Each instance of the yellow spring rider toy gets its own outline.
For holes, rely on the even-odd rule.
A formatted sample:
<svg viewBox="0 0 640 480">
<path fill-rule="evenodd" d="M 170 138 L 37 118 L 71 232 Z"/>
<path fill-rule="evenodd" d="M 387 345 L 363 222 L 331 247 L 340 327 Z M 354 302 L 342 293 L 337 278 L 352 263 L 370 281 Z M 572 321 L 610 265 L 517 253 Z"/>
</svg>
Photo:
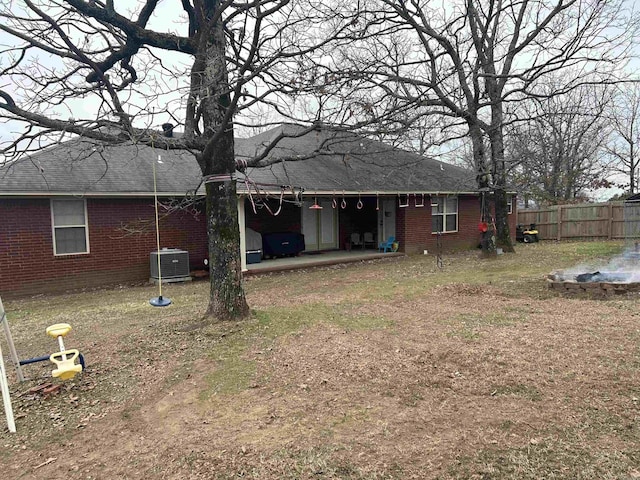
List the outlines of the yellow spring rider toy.
<svg viewBox="0 0 640 480">
<path fill-rule="evenodd" d="M 52 377 L 67 380 L 72 378 L 78 373 L 82 372 L 84 366 L 80 363 L 76 364 L 76 360 L 79 359 L 80 354 L 77 349 L 72 349 L 66 350 L 63 341 L 63 337 L 69 333 L 72 329 L 70 325 L 65 323 L 60 323 L 49 326 L 45 332 L 50 336 L 57 339 L 60 351 L 54 353 L 49 356 L 49 360 L 55 364 L 57 368 L 52 371 Z"/>
</svg>

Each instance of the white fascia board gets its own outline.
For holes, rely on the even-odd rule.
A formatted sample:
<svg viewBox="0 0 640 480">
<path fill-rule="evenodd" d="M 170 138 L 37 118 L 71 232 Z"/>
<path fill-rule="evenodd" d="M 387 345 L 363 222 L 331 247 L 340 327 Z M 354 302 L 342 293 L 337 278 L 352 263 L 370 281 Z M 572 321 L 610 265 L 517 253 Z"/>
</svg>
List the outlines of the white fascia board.
<svg viewBox="0 0 640 480">
<path fill-rule="evenodd" d="M 118 197 L 128 198 L 137 197 L 154 197 L 154 192 L 134 192 L 118 193 L 110 192 L 106 193 L 102 192 L 22 192 L 0 192 L 0 197 L 16 198 L 33 197 L 40 197 L 44 198 L 57 197 L 77 197 L 88 198 L 93 197 L 100 198 L 111 197 L 109 198 Z M 158 192 L 158 196 L 169 197 L 178 197 L 185 196 L 187 192 Z"/>
<path fill-rule="evenodd" d="M 80 197 L 89 198 L 93 197 L 98 198 L 118 198 L 153 197 L 153 192 L 126 192 L 122 193 L 106 192 L 0 192 L 0 197 L 9 198 L 40 197 L 44 198 L 57 197 Z M 303 196 L 315 195 L 320 196 L 386 196 L 409 195 L 415 194 L 422 195 L 479 195 L 481 192 L 473 191 L 422 191 L 418 190 L 404 191 L 345 191 L 303 190 Z M 158 196 L 167 197 L 181 197 L 186 195 L 186 192 L 158 192 Z M 281 191 L 279 190 L 262 190 L 262 192 L 272 195 L 280 195 Z M 238 196 L 248 197 L 249 193 L 245 191 L 237 191 Z M 285 189 L 285 196 L 290 196 L 291 192 Z M 204 197 L 204 193 L 195 195 Z M 516 194 L 516 192 L 506 192 L 509 194 Z"/>
<path fill-rule="evenodd" d="M 480 192 L 466 191 L 422 191 L 418 190 L 404 191 L 345 191 L 339 190 L 335 191 L 313 190 L 304 190 L 302 193 L 303 196 L 311 196 L 315 195 L 320 196 L 372 196 L 384 196 L 411 195 L 415 194 L 422 195 L 479 195 Z M 262 190 L 265 194 L 280 195 L 280 190 Z M 238 192 L 239 195 L 248 196 L 247 192 Z M 286 190 L 285 191 L 285 196 L 292 193 Z"/>
</svg>

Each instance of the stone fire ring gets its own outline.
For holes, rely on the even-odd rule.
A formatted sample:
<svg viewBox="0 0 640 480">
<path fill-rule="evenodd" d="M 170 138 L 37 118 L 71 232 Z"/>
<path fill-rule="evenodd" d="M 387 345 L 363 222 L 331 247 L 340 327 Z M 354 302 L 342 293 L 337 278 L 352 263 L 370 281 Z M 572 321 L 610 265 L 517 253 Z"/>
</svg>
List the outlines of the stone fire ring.
<svg viewBox="0 0 640 480">
<path fill-rule="evenodd" d="M 592 281 L 587 281 L 579 282 L 575 279 L 575 275 L 566 275 L 559 271 L 553 272 L 546 277 L 547 283 L 549 288 L 563 292 L 572 293 L 579 293 L 583 292 L 606 295 L 623 294 L 634 292 L 640 292 L 640 282 Z"/>
</svg>

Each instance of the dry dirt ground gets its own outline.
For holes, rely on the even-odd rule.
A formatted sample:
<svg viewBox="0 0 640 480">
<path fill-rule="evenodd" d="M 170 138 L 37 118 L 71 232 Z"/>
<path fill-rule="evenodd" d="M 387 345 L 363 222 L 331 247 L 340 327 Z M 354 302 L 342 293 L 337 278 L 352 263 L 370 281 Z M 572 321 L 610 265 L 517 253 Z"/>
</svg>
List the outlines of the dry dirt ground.
<svg viewBox="0 0 640 480">
<path fill-rule="evenodd" d="M 476 251 L 445 256 L 443 270 L 437 270 L 433 257 L 413 257 L 251 278 L 246 286 L 254 317 L 247 322 L 214 324 L 202 322 L 207 292 L 207 282 L 168 286 L 164 292 L 175 302 L 169 308 L 153 309 L 146 301 L 156 293 L 151 287 L 130 287 L 4 302 L 17 346 L 23 356 L 43 355 L 56 345 L 42 333 L 47 325 L 64 321 L 74 325 L 66 346 L 80 348 L 87 360 L 87 371 L 63 385 L 60 394 L 45 398 L 28 390 L 48 380 L 50 364 L 24 367 L 31 379 L 23 384 L 9 379 L 19 433 L 0 432 L 0 465 L 3 479 L 239 479 L 640 479 L 640 299 L 637 294 L 611 297 L 563 296 L 547 288 L 543 277 L 548 271 L 615 254 L 621 244 L 531 244 L 492 260 L 480 260 Z"/>
</svg>

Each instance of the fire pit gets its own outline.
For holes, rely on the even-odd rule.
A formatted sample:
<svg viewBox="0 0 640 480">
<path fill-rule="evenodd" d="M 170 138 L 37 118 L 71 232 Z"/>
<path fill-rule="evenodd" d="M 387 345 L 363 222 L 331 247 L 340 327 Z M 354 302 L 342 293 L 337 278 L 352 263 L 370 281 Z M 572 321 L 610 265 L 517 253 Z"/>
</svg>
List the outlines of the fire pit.
<svg viewBox="0 0 640 480">
<path fill-rule="evenodd" d="M 549 288 L 564 291 L 577 293 L 584 292 L 609 295 L 616 294 L 623 294 L 631 292 L 640 292 L 640 277 L 637 272 L 615 271 L 617 272 L 600 271 L 577 273 L 571 273 L 559 271 L 551 273 L 547 276 L 547 280 Z"/>
<path fill-rule="evenodd" d="M 640 292 L 640 243 L 636 243 L 635 246 L 620 255 L 615 256 L 605 263 L 576 266 L 567 270 L 553 272 L 547 276 L 548 287 L 553 289 L 570 292 L 586 292 L 609 295 L 616 294 L 623 294 L 631 292 Z"/>
</svg>

